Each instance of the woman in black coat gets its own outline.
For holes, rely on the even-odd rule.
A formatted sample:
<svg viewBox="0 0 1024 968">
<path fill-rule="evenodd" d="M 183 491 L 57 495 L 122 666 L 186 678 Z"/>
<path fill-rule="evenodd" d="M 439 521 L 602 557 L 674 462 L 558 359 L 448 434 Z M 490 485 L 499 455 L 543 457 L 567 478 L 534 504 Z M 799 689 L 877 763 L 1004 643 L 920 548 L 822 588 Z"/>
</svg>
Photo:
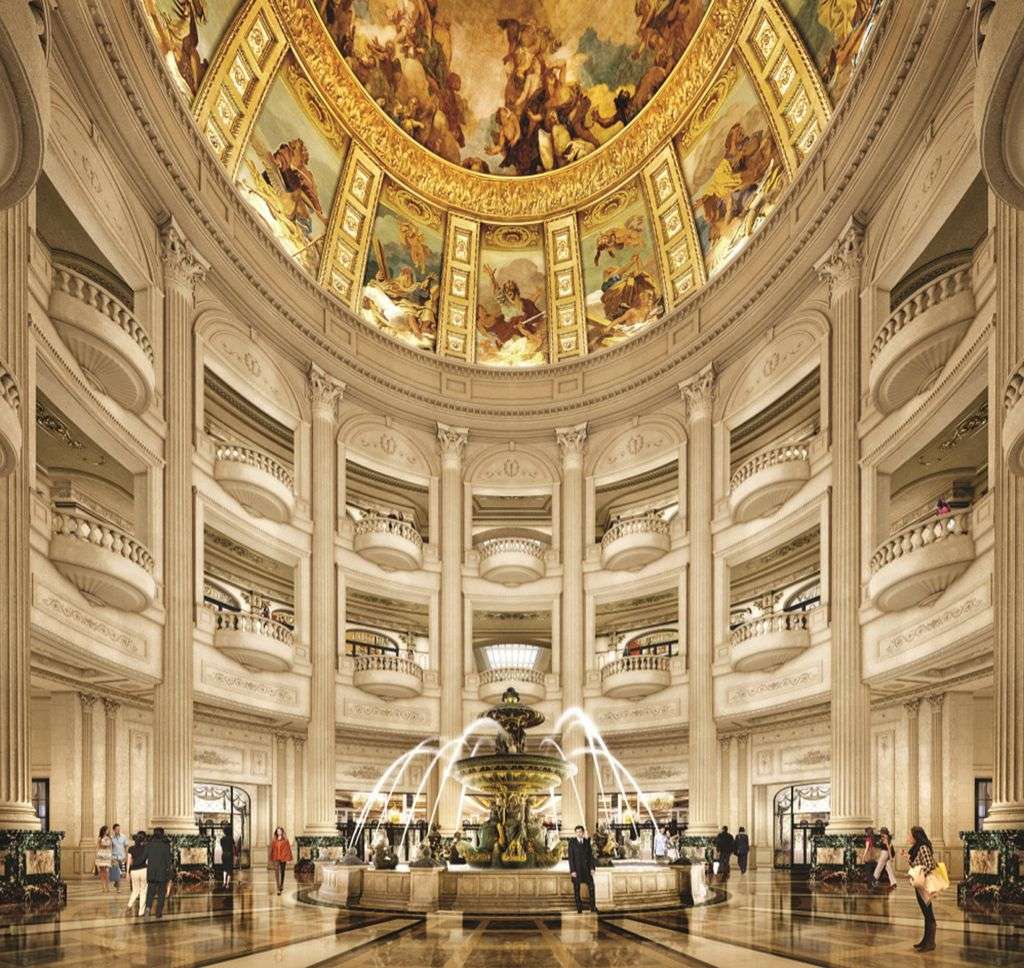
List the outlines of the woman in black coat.
<svg viewBox="0 0 1024 968">
<path fill-rule="evenodd" d="M 223 827 L 223 835 L 220 840 L 222 863 L 222 875 L 223 879 L 222 883 L 224 888 L 230 887 L 233 870 L 235 846 L 232 829 L 228 824 Z"/>
</svg>

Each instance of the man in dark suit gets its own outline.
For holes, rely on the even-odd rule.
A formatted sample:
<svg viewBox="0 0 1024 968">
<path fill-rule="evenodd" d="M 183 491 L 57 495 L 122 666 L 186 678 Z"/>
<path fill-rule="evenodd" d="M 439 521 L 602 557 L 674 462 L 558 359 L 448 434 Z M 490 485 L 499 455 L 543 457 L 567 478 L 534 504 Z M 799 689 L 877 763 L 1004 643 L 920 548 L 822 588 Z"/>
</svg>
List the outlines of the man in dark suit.
<svg viewBox="0 0 1024 968">
<path fill-rule="evenodd" d="M 735 839 L 729 832 L 727 826 L 723 826 L 720 832 L 715 839 L 715 846 L 718 852 L 719 865 L 718 874 L 724 878 L 728 878 L 730 869 L 730 860 L 731 856 L 735 851 Z"/>
<path fill-rule="evenodd" d="M 585 829 L 581 824 L 575 827 L 575 836 L 569 840 L 568 851 L 569 868 L 573 882 L 574 897 L 578 913 L 583 913 L 581 894 L 581 885 L 587 884 L 589 893 L 590 909 L 593 913 L 597 913 L 594 882 L 592 873 L 596 866 L 590 839 L 586 835 Z"/>
<path fill-rule="evenodd" d="M 168 882 L 172 880 L 174 873 L 172 851 L 162 826 L 154 829 L 153 836 L 146 844 L 145 857 L 147 876 L 147 890 L 145 908 L 147 915 L 155 902 L 155 918 L 162 918 Z"/>
</svg>

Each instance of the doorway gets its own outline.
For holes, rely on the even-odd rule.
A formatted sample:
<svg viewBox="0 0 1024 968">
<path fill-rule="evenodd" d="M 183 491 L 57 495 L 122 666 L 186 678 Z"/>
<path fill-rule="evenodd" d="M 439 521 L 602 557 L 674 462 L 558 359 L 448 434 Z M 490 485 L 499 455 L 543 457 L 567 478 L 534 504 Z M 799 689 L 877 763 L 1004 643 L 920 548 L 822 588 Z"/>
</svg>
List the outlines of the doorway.
<svg viewBox="0 0 1024 968">
<path fill-rule="evenodd" d="M 230 785 L 210 784 L 194 784 L 194 807 L 196 822 L 201 835 L 213 837 L 219 842 L 225 825 L 230 825 L 235 843 L 235 865 L 241 869 L 249 869 L 251 865 L 251 831 L 252 811 L 250 794 L 243 788 Z"/>
<path fill-rule="evenodd" d="M 811 862 L 813 837 L 824 833 L 830 818 L 830 782 L 785 787 L 777 792 L 774 801 L 774 837 L 773 866 L 777 869 L 809 869 Z"/>
</svg>

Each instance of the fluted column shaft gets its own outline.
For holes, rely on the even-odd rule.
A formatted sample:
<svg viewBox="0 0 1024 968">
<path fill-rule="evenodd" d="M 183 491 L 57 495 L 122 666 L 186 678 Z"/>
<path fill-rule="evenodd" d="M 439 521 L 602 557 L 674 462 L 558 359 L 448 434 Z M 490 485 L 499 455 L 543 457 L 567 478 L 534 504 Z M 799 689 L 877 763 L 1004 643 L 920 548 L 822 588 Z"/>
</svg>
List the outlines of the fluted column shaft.
<svg viewBox="0 0 1024 968">
<path fill-rule="evenodd" d="M 997 199 L 995 205 L 995 229 L 997 276 L 997 304 L 994 349 L 994 379 L 991 384 L 989 411 L 997 444 L 990 455 L 989 477 L 993 492 L 995 535 L 994 547 L 994 683 L 996 723 L 992 805 L 984 826 L 988 829 L 1024 828 L 1024 476 L 1013 474 L 1004 457 L 1001 443 L 1005 413 L 1004 392 L 1009 378 L 1024 361 L 1024 213 Z"/>
<path fill-rule="evenodd" d="M 715 393 L 715 375 L 710 367 L 680 386 L 689 428 L 688 450 L 690 555 L 688 569 L 688 611 L 687 620 L 689 739 L 689 835 L 709 836 L 717 831 L 718 769 L 717 729 L 714 717 L 712 668 L 714 649 L 714 601 L 713 578 L 714 568 L 711 523 L 713 515 L 712 474 L 712 409 Z"/>
<path fill-rule="evenodd" d="M 105 822 L 111 825 L 118 822 L 118 793 L 121 787 L 117 773 L 117 760 L 118 728 L 117 717 L 120 704 L 112 700 L 103 699 L 105 715 L 104 748 L 105 752 L 104 777 L 104 790 Z"/>
<path fill-rule="evenodd" d="M 919 717 L 920 699 L 912 699 L 905 703 L 905 709 L 907 716 L 907 829 L 920 823 L 920 765 L 919 761 L 920 751 Z"/>
<path fill-rule="evenodd" d="M 344 387 L 314 365 L 307 374 L 312 410 L 312 440 L 311 505 L 313 529 L 311 558 L 310 633 L 312 673 L 311 686 L 311 713 L 308 729 L 307 758 L 309 779 L 305 818 L 296 817 L 297 824 L 305 821 L 305 832 L 311 836 L 336 834 L 335 780 L 337 636 L 337 585 L 335 560 L 336 490 L 336 430 L 337 406 Z"/>
<path fill-rule="evenodd" d="M 945 821 L 944 792 L 946 780 L 946 772 L 944 768 L 943 712 L 945 698 L 944 693 L 927 697 L 931 713 L 930 738 L 929 826 L 927 828 L 934 846 L 943 847 L 945 843 L 944 831 Z"/>
<path fill-rule="evenodd" d="M 151 823 L 173 833 L 195 833 L 193 782 L 193 664 L 194 632 L 194 510 L 192 464 L 194 441 L 194 361 L 193 316 L 196 288 L 209 268 L 181 232 L 176 222 L 170 217 L 160 224 L 160 236 L 164 278 L 164 390 L 166 433 L 163 483 L 164 593 L 165 618 L 161 683 L 155 689 L 154 785 Z"/>
<path fill-rule="evenodd" d="M 30 589 L 30 470 L 23 453 L 7 476 L 0 478 L 0 676 L 0 828 L 31 829 L 39 827 L 31 803 L 31 780 L 28 758 L 28 730 L 27 721 L 30 661 L 29 629 Z M 19 414 L 24 448 L 33 429 L 26 385 L 29 372 L 28 283 L 29 202 L 24 200 L 0 212 L 0 365 L 20 392 Z"/>
<path fill-rule="evenodd" d="M 80 803 L 80 842 L 82 846 L 94 847 L 98 828 L 94 814 L 94 800 L 95 788 L 93 770 L 94 748 L 93 711 L 97 697 L 90 694 L 78 693 L 81 709 L 81 780 Z"/>
<path fill-rule="evenodd" d="M 583 687 L 586 671 L 584 628 L 583 580 L 584 522 L 583 454 L 586 438 L 586 425 L 555 431 L 562 457 L 561 505 L 560 513 L 561 529 L 562 581 L 560 611 L 560 666 L 563 709 L 583 708 Z M 577 824 L 586 825 L 589 800 L 588 795 L 585 728 L 577 723 L 571 723 L 563 729 L 562 742 L 564 755 L 578 768 L 574 787 L 572 781 L 563 782 L 561 793 L 563 835 L 570 834 Z"/>
<path fill-rule="evenodd" d="M 870 692 L 863 682 L 859 610 L 861 581 L 860 522 L 861 511 L 858 428 L 861 384 L 859 291 L 862 256 L 863 227 L 851 218 L 835 244 L 817 265 L 819 275 L 828 285 L 832 319 L 830 372 L 836 375 L 831 387 L 831 452 L 832 486 L 830 519 L 831 700 L 832 764 L 830 833 L 859 833 L 870 823 Z"/>
<path fill-rule="evenodd" d="M 442 461 L 440 507 L 440 544 L 441 570 L 440 609 L 440 743 L 444 745 L 456 739 L 463 732 L 464 636 L 462 573 L 463 541 L 463 498 L 462 457 L 468 438 L 466 430 L 438 424 L 437 433 Z M 457 829 L 460 794 L 458 783 L 451 779 L 437 787 L 438 808 L 436 820 L 443 833 L 450 834 Z M 451 747 L 448 758 L 457 758 L 461 751 Z"/>
</svg>

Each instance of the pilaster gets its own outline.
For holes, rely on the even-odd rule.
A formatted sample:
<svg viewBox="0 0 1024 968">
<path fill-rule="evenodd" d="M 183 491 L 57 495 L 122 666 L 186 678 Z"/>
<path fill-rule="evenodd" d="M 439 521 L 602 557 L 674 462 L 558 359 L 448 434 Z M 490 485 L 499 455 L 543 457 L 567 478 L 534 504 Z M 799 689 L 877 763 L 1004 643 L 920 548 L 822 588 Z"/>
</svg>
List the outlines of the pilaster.
<svg viewBox="0 0 1024 968">
<path fill-rule="evenodd" d="M 78 693 L 79 703 L 81 711 L 81 755 L 80 844 L 83 848 L 94 847 L 98 825 L 95 820 L 94 803 L 95 782 L 94 777 L 94 725 L 93 712 L 97 696 L 85 693 Z"/>
<path fill-rule="evenodd" d="M 118 712 L 121 703 L 105 698 L 103 702 L 105 716 L 104 723 L 104 749 L 105 753 L 104 774 L 104 787 L 105 823 L 111 824 L 119 822 L 118 793 L 122 787 L 118 773 Z"/>
<path fill-rule="evenodd" d="M 921 699 L 915 698 L 904 703 L 906 718 L 907 744 L 906 807 L 906 830 L 920 823 L 920 761 L 919 712 L 921 703 Z"/>
</svg>

